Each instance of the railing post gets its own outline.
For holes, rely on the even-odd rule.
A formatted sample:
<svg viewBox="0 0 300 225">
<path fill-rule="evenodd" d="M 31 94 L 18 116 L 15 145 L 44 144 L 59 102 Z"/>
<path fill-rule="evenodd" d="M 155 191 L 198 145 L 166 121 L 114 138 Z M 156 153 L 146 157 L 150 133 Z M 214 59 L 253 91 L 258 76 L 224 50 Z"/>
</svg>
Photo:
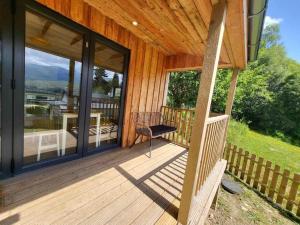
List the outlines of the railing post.
<svg viewBox="0 0 300 225">
<path fill-rule="evenodd" d="M 199 170 L 200 161 L 203 150 L 209 113 L 218 65 L 222 43 L 225 26 L 226 10 L 226 5 L 225 0 L 221 0 L 213 6 L 212 15 L 208 33 L 207 46 L 204 57 L 202 75 L 201 73 L 200 84 L 195 111 L 195 119 L 192 130 L 191 142 L 188 155 L 186 171 L 184 181 L 182 194 L 178 217 L 178 222 L 185 225 L 188 224 L 190 212 L 192 207 L 192 200 L 195 193 Z"/>
</svg>

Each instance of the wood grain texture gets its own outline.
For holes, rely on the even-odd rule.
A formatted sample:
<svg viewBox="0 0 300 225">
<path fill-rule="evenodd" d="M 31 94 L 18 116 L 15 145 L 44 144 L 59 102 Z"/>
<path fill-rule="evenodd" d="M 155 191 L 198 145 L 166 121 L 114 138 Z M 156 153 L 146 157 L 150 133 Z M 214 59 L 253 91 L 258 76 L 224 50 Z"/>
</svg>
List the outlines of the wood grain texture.
<svg viewBox="0 0 300 225">
<path fill-rule="evenodd" d="M 0 224 L 109 224 L 155 224 L 163 214 L 174 220 L 177 219 L 168 213 L 172 210 L 177 213 L 179 207 L 172 204 L 178 197 L 181 192 L 187 154 L 187 151 L 183 148 L 161 140 L 154 140 L 152 159 L 144 155 L 148 150 L 148 144 L 135 145 L 131 151 L 125 151 L 120 149 L 88 157 L 28 173 L 0 182 L 1 187 L 3 191 L 0 196 L 5 200 L 5 205 L 0 206 Z"/>
<path fill-rule="evenodd" d="M 201 55 L 196 55 L 182 54 L 178 54 L 180 55 L 175 55 L 167 56 L 166 59 L 166 70 L 171 71 L 177 71 L 196 70 L 202 70 L 203 66 L 203 56 Z M 233 66 L 233 64 L 227 62 L 221 61 L 219 61 L 218 69 L 219 68 L 232 68 Z"/>
<path fill-rule="evenodd" d="M 182 54 L 199 55 L 203 57 L 207 45 L 208 29 L 211 18 L 213 0 L 154 0 L 150 1 L 140 0 L 113 0 L 109 1 L 101 0 L 85 0 L 83 1 L 98 9 L 102 14 L 115 20 L 117 23 L 126 28 L 148 43 L 150 43 L 158 48 L 167 55 L 178 55 Z M 244 68 L 246 64 L 246 47 L 247 7 L 246 0 L 228 0 L 228 16 L 226 22 L 226 28 L 220 56 L 220 63 L 225 65 L 230 64 L 238 68 Z M 133 26 L 131 21 L 137 21 L 139 26 Z"/>
<path fill-rule="evenodd" d="M 189 223 L 190 212 L 200 170 L 200 163 L 202 155 L 204 151 L 205 138 L 207 127 L 207 119 L 208 119 L 217 70 L 221 49 L 225 25 L 226 13 L 226 5 L 225 1 L 220 1 L 218 4 L 214 5 L 212 12 L 212 18 L 209 27 L 207 46 L 203 62 L 203 68 L 200 81 L 200 84 L 195 111 L 195 119 L 193 124 L 189 154 L 184 182 L 180 207 L 178 217 L 178 221 L 185 225 Z"/>
<path fill-rule="evenodd" d="M 135 133 L 131 123 L 131 112 L 142 111 L 160 111 L 163 101 L 165 91 L 166 73 L 165 67 L 166 57 L 164 53 L 165 50 L 150 42 L 145 38 L 138 37 L 139 32 L 133 33 L 116 23 L 113 19 L 108 17 L 101 13 L 104 9 L 100 7 L 94 8 L 82 0 L 71 1 L 67 0 L 58 1 L 52 0 L 39 0 L 40 3 L 80 24 L 131 50 L 131 56 L 129 66 L 127 85 L 125 105 L 124 120 L 122 136 L 122 146 L 125 147 L 134 140 Z M 111 2 L 112 6 L 116 7 L 120 9 L 125 6 Z M 135 4 L 133 0 L 130 4 Z M 119 16 L 126 14 L 124 12 Z M 125 26 L 127 24 L 120 24 Z"/>
</svg>

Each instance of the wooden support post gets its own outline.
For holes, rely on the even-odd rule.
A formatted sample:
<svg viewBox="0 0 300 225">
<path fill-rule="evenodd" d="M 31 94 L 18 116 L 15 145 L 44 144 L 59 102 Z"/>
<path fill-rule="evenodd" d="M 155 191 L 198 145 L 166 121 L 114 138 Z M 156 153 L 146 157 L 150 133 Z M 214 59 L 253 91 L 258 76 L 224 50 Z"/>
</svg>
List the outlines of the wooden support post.
<svg viewBox="0 0 300 225">
<path fill-rule="evenodd" d="M 233 70 L 230 85 L 230 86 L 227 97 L 225 112 L 226 113 L 224 114 L 229 116 L 229 118 L 227 122 L 224 134 L 223 140 L 223 144 L 222 145 L 224 149 L 225 147 L 227 136 L 228 127 L 232 110 L 234 99 L 237 83 L 239 71 L 240 70 L 236 68 L 234 69 Z"/>
<path fill-rule="evenodd" d="M 234 99 L 236 88 L 238 78 L 239 70 L 239 69 L 234 68 L 236 69 L 233 69 L 229 91 L 227 96 L 227 100 L 226 105 L 225 114 L 230 116 L 231 115 Z"/>
<path fill-rule="evenodd" d="M 195 194 L 199 171 L 200 162 L 203 150 L 207 126 L 207 121 L 209 114 L 216 75 L 217 71 L 225 26 L 226 10 L 226 4 L 224 0 L 222 0 L 213 6 L 211 21 L 209 27 L 207 45 L 203 63 L 203 68 L 200 80 L 200 84 L 195 111 L 195 119 L 192 130 L 191 140 L 186 170 L 183 187 L 182 195 L 178 217 L 178 222 L 185 225 L 187 224 L 192 206 L 192 200 Z"/>
</svg>

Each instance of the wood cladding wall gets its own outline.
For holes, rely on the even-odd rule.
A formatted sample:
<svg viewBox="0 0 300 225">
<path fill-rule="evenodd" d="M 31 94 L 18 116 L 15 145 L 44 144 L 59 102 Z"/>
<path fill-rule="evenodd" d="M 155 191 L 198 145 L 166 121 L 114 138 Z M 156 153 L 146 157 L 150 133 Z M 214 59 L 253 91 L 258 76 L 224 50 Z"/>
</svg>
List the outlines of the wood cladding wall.
<svg viewBox="0 0 300 225">
<path fill-rule="evenodd" d="M 159 111 L 163 103 L 165 85 L 167 73 L 165 69 L 166 57 L 164 54 L 151 45 L 145 42 L 121 26 L 116 23 L 111 19 L 101 14 L 99 11 L 80 0 L 73 1 L 69 0 L 38 0 L 38 2 L 59 13 L 82 25 L 131 50 L 131 54 L 129 66 L 125 103 L 124 120 L 122 136 L 122 146 L 125 147 L 134 141 L 135 133 L 131 118 L 131 112 L 155 111 Z"/>
</svg>

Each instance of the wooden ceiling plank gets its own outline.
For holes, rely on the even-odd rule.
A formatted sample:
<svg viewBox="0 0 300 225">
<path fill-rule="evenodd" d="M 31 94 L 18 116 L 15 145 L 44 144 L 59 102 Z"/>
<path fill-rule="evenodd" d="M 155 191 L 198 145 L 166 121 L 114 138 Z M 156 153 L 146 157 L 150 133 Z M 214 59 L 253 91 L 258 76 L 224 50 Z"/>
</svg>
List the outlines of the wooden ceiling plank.
<svg viewBox="0 0 300 225">
<path fill-rule="evenodd" d="M 122 26 L 128 29 L 132 32 L 137 36 L 145 41 L 145 42 L 150 43 L 154 45 L 160 49 L 163 53 L 168 54 L 176 53 L 170 49 L 166 48 L 165 46 L 160 43 L 157 43 L 158 40 L 146 29 L 141 26 L 136 27 L 132 25 L 133 18 L 129 15 L 125 11 L 121 9 L 112 1 L 102 1 L 100 2 L 96 0 L 83 0 L 91 6 L 95 8 L 101 13 L 106 16 L 112 19 L 117 23 Z M 131 20 L 129 19 L 127 18 L 131 18 Z"/>
<path fill-rule="evenodd" d="M 201 38 L 194 28 L 192 23 L 187 19 L 186 14 L 181 6 L 177 0 L 167 0 L 169 6 L 173 11 L 174 13 L 177 17 L 180 22 L 186 27 L 186 31 L 190 33 L 194 40 L 197 41 Z"/>
<path fill-rule="evenodd" d="M 83 36 L 81 34 L 79 35 L 75 37 L 74 37 L 70 44 L 70 45 L 74 45 L 75 44 L 81 40 L 82 40 Z"/>
<path fill-rule="evenodd" d="M 47 21 L 44 25 L 42 29 L 41 36 L 44 36 L 46 34 L 50 27 L 53 23 L 51 21 Z"/>
<path fill-rule="evenodd" d="M 178 19 L 174 16 L 170 10 L 169 6 L 167 4 L 163 5 L 161 1 L 148 1 L 148 2 L 140 0 L 133 1 L 125 1 L 126 3 L 131 2 L 135 6 L 135 10 L 140 10 L 140 15 L 142 15 L 150 21 L 154 25 L 158 28 L 158 35 L 162 34 L 168 38 L 168 40 L 173 40 L 176 45 L 184 46 L 186 47 L 176 53 L 186 51 L 193 50 L 194 43 L 190 42 L 190 36 L 187 31 L 183 32 L 183 30 L 178 29 L 178 27 L 174 21 L 178 21 Z M 168 16 L 161 11 L 166 9 L 165 8 L 168 8 Z M 126 5 L 122 0 L 117 1 L 122 2 Z M 165 1 L 162 2 L 165 3 Z"/>
<path fill-rule="evenodd" d="M 149 21 L 151 21 L 151 24 L 155 27 L 157 27 L 155 35 L 159 36 L 163 35 L 167 42 L 173 41 L 172 42 L 179 46 L 184 46 L 176 53 L 186 51 L 192 49 L 193 43 L 188 39 L 189 35 L 187 36 L 188 31 L 184 32 L 179 32 L 179 30 L 176 26 L 174 21 L 178 21 L 172 17 L 172 20 L 167 16 L 161 12 L 162 7 L 160 2 L 152 1 L 146 2 L 139 0 L 130 0 L 125 4 L 121 4 L 127 8 L 129 3 L 132 4 L 128 7 L 140 15 L 141 15 Z M 114 0 L 119 2 L 124 2 L 124 0 Z"/>
<path fill-rule="evenodd" d="M 187 18 L 188 18 L 193 25 L 195 30 L 197 31 L 203 43 L 205 44 L 207 37 L 208 32 L 208 28 L 206 26 L 193 1 L 194 0 L 178 0 L 178 1 L 183 8 L 186 13 Z"/>
<path fill-rule="evenodd" d="M 157 14 L 155 17 L 151 17 L 151 18 L 147 17 L 147 13 L 145 12 L 145 8 L 140 5 L 139 1 L 133 0 L 135 1 L 127 0 L 126 1 L 126 5 L 123 0 L 114 0 L 119 7 L 125 11 L 126 10 L 128 14 L 130 14 L 133 19 L 132 21 L 135 20 L 140 24 L 137 26 L 142 26 L 154 35 L 155 35 L 158 40 L 161 40 L 162 43 L 167 43 L 167 48 L 177 49 L 179 49 L 175 51 L 182 51 L 187 47 L 183 45 L 174 45 L 176 38 L 171 32 L 167 32 L 155 24 L 154 24 L 157 20 Z M 161 20 L 160 22 L 162 23 L 165 21 Z M 178 40 L 178 35 L 177 38 Z"/>
<path fill-rule="evenodd" d="M 196 7 L 199 12 L 204 23 L 207 28 L 208 28 L 211 17 L 212 5 L 210 1 L 206 0 L 193 0 Z"/>
<path fill-rule="evenodd" d="M 184 35 L 185 39 L 183 41 L 191 43 L 189 46 L 190 49 L 189 50 L 190 54 L 203 54 L 204 47 L 200 40 L 199 43 L 196 43 L 191 40 L 191 38 L 190 31 L 186 29 L 186 28 L 182 23 L 177 17 L 166 1 L 156 0 L 152 0 L 153 4 L 156 4 L 158 7 L 155 8 L 159 11 L 157 11 L 157 14 L 161 14 L 165 15 L 167 19 L 169 24 L 173 24 L 176 29 L 178 34 L 176 35 L 177 37 L 179 33 L 180 34 Z M 187 53 L 187 51 L 183 52 L 180 53 Z"/>
</svg>

